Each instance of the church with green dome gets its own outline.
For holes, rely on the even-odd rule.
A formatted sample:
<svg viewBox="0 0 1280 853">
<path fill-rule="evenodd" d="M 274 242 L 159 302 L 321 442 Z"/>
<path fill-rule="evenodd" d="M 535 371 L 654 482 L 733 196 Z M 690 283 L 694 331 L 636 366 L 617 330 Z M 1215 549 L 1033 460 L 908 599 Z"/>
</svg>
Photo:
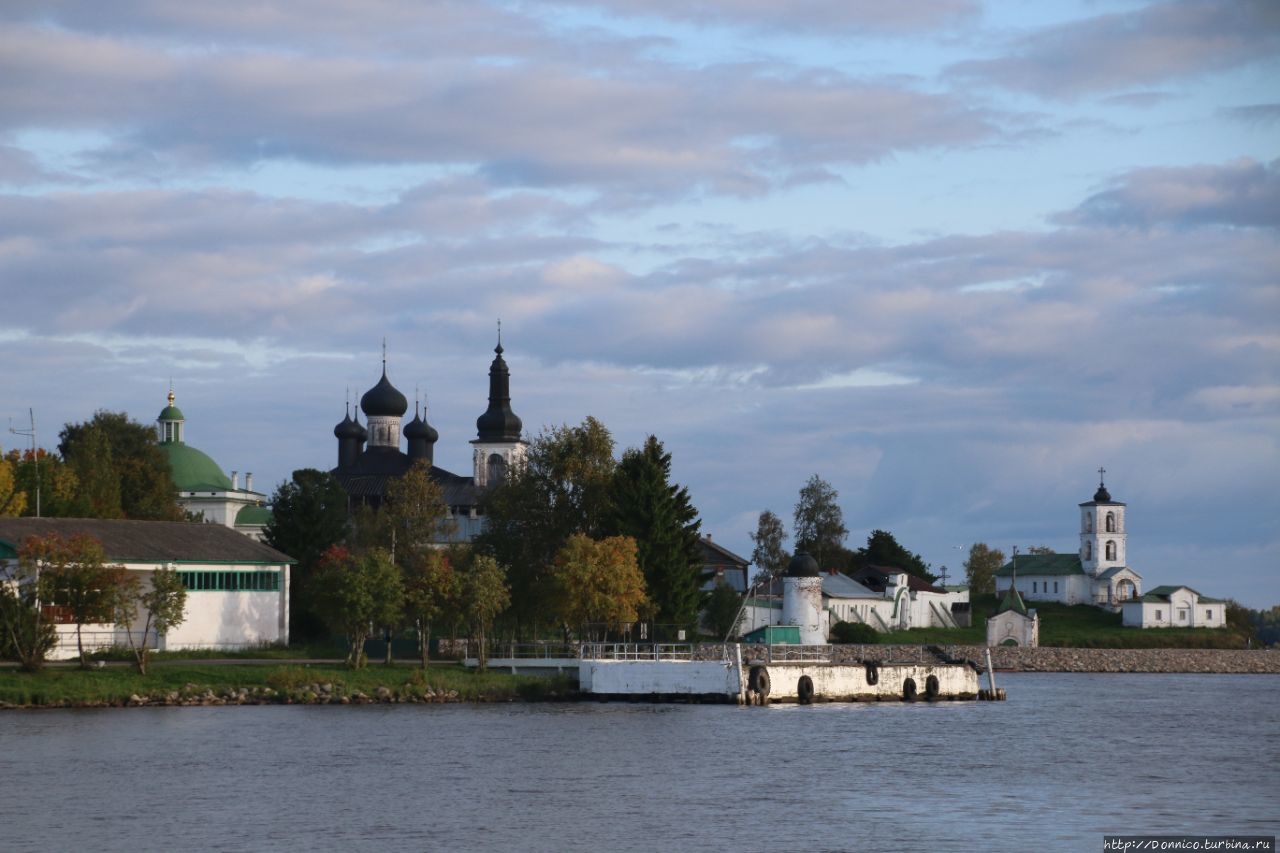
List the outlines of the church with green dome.
<svg viewBox="0 0 1280 853">
<path fill-rule="evenodd" d="M 270 511 L 266 506 L 266 496 L 253 490 L 252 473 L 246 473 L 244 487 L 240 487 L 238 472 L 233 471 L 229 478 L 211 457 L 185 442 L 185 416 L 175 404 L 175 394 L 171 388 L 168 395 L 168 404 L 157 417 L 159 445 L 169 462 L 172 477 L 177 489 L 177 502 L 185 511 L 202 515 L 205 521 L 232 528 L 261 542 Z"/>
</svg>

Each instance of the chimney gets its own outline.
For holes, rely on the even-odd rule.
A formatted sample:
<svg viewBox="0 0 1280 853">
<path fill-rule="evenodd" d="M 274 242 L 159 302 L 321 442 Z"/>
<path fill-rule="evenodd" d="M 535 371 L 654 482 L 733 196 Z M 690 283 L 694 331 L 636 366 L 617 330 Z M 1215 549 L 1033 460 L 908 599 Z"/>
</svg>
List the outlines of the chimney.
<svg viewBox="0 0 1280 853">
<path fill-rule="evenodd" d="M 239 476 L 238 471 L 232 471 L 231 476 L 232 490 L 239 490 Z"/>
<path fill-rule="evenodd" d="M 253 476 L 252 472 L 247 472 L 245 478 L 245 491 L 253 491 Z"/>
</svg>

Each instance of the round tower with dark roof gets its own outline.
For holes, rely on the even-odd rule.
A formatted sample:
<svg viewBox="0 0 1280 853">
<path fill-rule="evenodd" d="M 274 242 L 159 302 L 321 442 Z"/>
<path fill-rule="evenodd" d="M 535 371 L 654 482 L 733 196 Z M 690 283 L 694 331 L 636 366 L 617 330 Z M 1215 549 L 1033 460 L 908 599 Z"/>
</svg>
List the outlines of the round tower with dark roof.
<svg viewBox="0 0 1280 853">
<path fill-rule="evenodd" d="M 355 465 L 363 451 L 364 445 L 367 438 L 367 431 L 357 420 L 352 420 L 349 403 L 344 420 L 334 427 L 334 434 L 338 441 L 338 469 L 344 469 Z"/>
<path fill-rule="evenodd" d="M 1112 568 L 1126 566 L 1126 551 L 1125 504 L 1114 500 L 1105 485 L 1105 468 L 1099 468 L 1100 482 L 1092 501 L 1081 503 L 1080 552 L 1081 567 L 1091 576 Z"/>
<path fill-rule="evenodd" d="M 417 402 L 415 404 L 415 418 L 402 430 L 407 442 L 407 454 L 412 460 L 425 459 L 428 463 L 433 463 L 434 446 L 439 436 L 438 432 L 427 422 L 424 416 L 419 414 Z"/>
<path fill-rule="evenodd" d="M 361 397 L 360 407 L 366 416 L 368 435 L 368 450 L 385 448 L 399 451 L 402 416 L 406 413 L 408 404 L 404 395 L 392 385 L 387 376 L 385 351 L 384 350 L 381 380 Z"/>
<path fill-rule="evenodd" d="M 512 409 L 510 403 L 510 373 L 503 356 L 504 351 L 501 341 L 501 326 L 499 325 L 498 341 L 494 351 L 495 355 L 489 370 L 489 404 L 487 409 L 477 420 L 477 439 L 472 441 L 474 479 L 476 486 L 492 486 L 502 482 L 511 468 L 523 464 L 528 444 L 522 438 L 522 422 Z"/>
</svg>

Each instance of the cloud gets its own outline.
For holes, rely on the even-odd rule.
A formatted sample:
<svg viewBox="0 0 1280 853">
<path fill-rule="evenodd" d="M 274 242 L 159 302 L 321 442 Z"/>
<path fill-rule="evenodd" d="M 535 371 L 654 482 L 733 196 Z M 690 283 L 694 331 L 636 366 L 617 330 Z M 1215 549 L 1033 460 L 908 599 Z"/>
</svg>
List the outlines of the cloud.
<svg viewBox="0 0 1280 853">
<path fill-rule="evenodd" d="M 1138 227 L 1219 225 L 1271 228 L 1280 226 L 1280 160 L 1265 164 L 1246 158 L 1228 164 L 1133 170 L 1115 179 L 1113 188 L 1092 195 L 1073 211 L 1060 217 L 1060 221 L 1076 224 L 1095 224 Z"/>
<path fill-rule="evenodd" d="M 1280 8 L 1267 0 L 1192 0 L 1147 4 L 1135 10 L 1106 14 L 1019 34 L 1006 41 L 1003 55 L 993 59 L 962 61 L 951 66 L 950 72 L 961 77 L 979 80 L 999 87 L 1030 92 L 1049 98 L 1074 98 L 1094 92 L 1113 92 L 1137 86 L 1151 86 L 1197 74 L 1272 61 L 1280 50 Z"/>
<path fill-rule="evenodd" d="M 875 0 L 801 0 L 781 5 L 771 0 L 585 0 L 562 0 L 568 4 L 608 10 L 626 16 L 652 17 L 737 28 L 777 31 L 864 34 L 869 31 L 895 33 L 929 31 L 959 24 L 977 17 L 978 5 L 970 0 L 925 0 L 909 3 L 886 3 Z"/>
</svg>

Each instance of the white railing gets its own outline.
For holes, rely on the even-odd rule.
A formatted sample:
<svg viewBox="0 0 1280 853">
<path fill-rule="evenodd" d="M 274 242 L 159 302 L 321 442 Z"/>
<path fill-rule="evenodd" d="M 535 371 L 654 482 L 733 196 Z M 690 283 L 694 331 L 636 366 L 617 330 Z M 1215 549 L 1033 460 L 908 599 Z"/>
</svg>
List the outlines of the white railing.
<svg viewBox="0 0 1280 853">
<path fill-rule="evenodd" d="M 581 659 L 592 660 L 691 660 L 693 656 L 693 644 L 642 644 L 620 643 L 583 643 L 581 651 Z"/>
<path fill-rule="evenodd" d="M 828 645 L 802 645 L 777 644 L 769 646 L 769 656 L 770 662 L 802 661 L 819 662 L 829 662 L 832 657 L 832 647 Z"/>
<path fill-rule="evenodd" d="M 531 660 L 546 659 L 576 659 L 579 655 L 577 646 L 573 644 L 539 643 L 531 643 L 519 644 L 512 643 L 491 646 L 489 650 L 489 659 L 527 659 Z"/>
</svg>

